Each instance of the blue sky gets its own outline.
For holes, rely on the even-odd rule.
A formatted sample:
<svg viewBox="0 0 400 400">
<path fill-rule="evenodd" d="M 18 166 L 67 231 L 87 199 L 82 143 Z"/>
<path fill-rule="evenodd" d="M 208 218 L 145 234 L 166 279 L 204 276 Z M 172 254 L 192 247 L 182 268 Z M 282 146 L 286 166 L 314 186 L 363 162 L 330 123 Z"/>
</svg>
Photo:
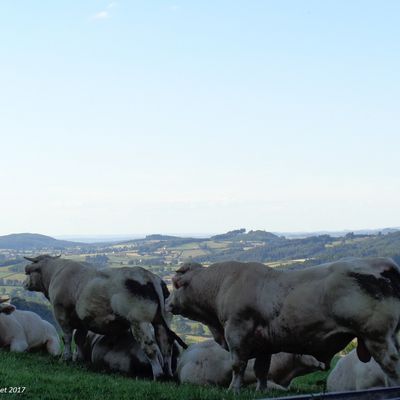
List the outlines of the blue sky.
<svg viewBox="0 0 400 400">
<path fill-rule="evenodd" d="M 278 231 L 299 231 L 374 228 L 400 225 L 398 208 L 400 191 L 399 159 L 400 31 L 400 5 L 399 1 L 115 1 L 0 2 L 0 126 L 1 150 L 0 167 L 1 197 L 0 235 L 15 232 L 37 232 L 49 234 L 209 233 L 242 227 Z"/>
</svg>

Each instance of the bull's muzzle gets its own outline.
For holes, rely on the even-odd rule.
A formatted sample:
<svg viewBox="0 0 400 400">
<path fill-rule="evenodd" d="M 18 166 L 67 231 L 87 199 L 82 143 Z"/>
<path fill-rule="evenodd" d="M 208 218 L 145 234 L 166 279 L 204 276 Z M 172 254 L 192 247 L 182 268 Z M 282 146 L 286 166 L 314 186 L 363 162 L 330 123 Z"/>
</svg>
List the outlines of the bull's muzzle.
<svg viewBox="0 0 400 400">
<path fill-rule="evenodd" d="M 27 278 L 24 280 L 22 285 L 25 290 L 29 290 L 30 285 L 29 278 Z"/>
</svg>

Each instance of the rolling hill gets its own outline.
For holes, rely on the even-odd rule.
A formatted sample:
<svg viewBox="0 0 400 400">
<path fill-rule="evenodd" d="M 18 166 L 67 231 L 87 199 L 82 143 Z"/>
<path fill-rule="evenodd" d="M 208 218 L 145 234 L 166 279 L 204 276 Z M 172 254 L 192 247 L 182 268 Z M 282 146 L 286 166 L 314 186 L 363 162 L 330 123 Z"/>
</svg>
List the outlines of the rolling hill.
<svg viewBox="0 0 400 400">
<path fill-rule="evenodd" d="M 85 246 L 84 243 L 75 242 L 55 239 L 49 236 L 39 234 L 29 233 L 20 233 L 16 234 L 12 234 L 8 235 L 0 236 L 0 249 L 23 250 L 31 250 L 46 249 L 59 250 L 64 249 L 70 247 Z"/>
</svg>

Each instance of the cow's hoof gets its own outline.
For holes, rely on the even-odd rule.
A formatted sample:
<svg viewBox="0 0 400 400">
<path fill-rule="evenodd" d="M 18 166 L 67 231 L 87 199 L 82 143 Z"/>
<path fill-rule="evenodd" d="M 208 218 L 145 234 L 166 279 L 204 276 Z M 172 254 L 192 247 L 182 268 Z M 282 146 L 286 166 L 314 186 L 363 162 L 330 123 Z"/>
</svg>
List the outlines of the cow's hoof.
<svg viewBox="0 0 400 400">
<path fill-rule="evenodd" d="M 63 355 L 59 358 L 59 362 L 61 363 L 72 362 L 72 356 L 70 355 Z"/>
<path fill-rule="evenodd" d="M 230 385 L 228 389 L 228 391 L 234 394 L 235 395 L 239 395 L 240 393 L 240 388 L 236 386 Z"/>
</svg>

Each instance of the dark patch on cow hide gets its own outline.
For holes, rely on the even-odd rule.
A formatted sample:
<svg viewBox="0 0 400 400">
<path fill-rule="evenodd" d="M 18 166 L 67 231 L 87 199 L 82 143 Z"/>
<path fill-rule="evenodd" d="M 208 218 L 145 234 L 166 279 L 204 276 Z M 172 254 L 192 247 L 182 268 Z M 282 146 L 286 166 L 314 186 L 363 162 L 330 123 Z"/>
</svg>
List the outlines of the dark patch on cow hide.
<svg viewBox="0 0 400 400">
<path fill-rule="evenodd" d="M 391 297 L 400 298 L 400 276 L 398 272 L 392 268 L 388 270 L 381 273 L 382 278 L 377 278 L 372 275 L 356 273 L 349 273 L 349 276 L 356 280 L 360 288 L 373 297 L 380 300 L 384 299 L 386 297 Z"/>
<path fill-rule="evenodd" d="M 90 330 L 99 334 L 112 336 L 120 334 L 127 331 L 130 327 L 129 321 L 122 317 L 114 313 L 115 319 L 105 324 L 99 325 L 95 323 L 92 317 L 85 317 L 82 321 L 82 325 L 89 330 Z"/>
<path fill-rule="evenodd" d="M 145 299 L 147 299 L 153 301 L 157 303 L 159 302 L 159 299 L 156 291 L 153 284 L 150 282 L 143 284 L 131 279 L 128 279 L 125 281 L 125 285 L 129 292 L 136 296 L 139 296 Z"/>
<path fill-rule="evenodd" d="M 393 268 L 389 268 L 391 269 L 382 272 L 381 275 L 385 278 L 390 280 L 393 290 L 395 298 L 396 297 L 400 298 L 400 275 L 398 271 Z"/>
</svg>

